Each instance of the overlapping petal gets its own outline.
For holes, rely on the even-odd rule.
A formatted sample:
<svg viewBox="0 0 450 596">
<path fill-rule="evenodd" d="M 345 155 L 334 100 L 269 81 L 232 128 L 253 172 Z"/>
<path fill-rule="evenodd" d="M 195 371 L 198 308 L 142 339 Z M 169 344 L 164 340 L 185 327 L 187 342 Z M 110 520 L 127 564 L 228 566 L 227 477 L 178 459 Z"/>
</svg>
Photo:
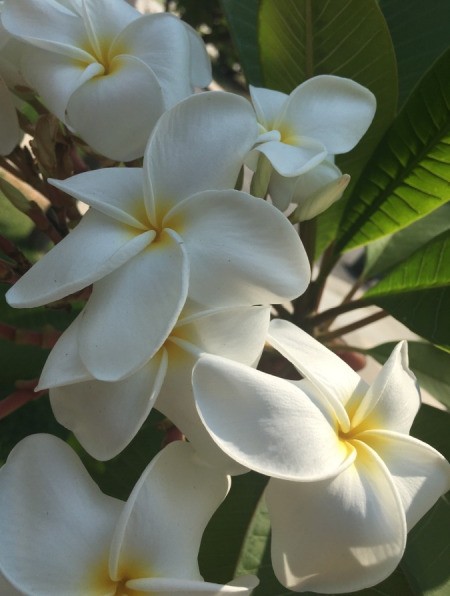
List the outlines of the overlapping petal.
<svg viewBox="0 0 450 596">
<path fill-rule="evenodd" d="M 283 93 L 273 90 L 251 86 L 250 84 L 249 89 L 252 101 L 257 117 L 258 122 L 267 130 L 273 129 L 280 113 L 282 113 L 284 106 L 289 96 Z"/>
<path fill-rule="evenodd" d="M 255 151 L 262 153 L 268 158 L 276 172 L 283 176 L 298 176 L 319 164 L 327 156 L 327 150 L 325 145 L 317 141 L 313 138 L 309 138 L 305 136 L 299 136 L 283 141 L 268 141 L 256 146 Z"/>
<path fill-rule="evenodd" d="M 98 211 L 126 225 L 134 227 L 138 230 L 148 229 L 149 225 L 143 204 L 143 177 L 141 168 L 132 168 L 114 167 L 85 172 L 71 177 L 65 180 L 48 179 L 50 183 L 57 188 L 94 208 Z"/>
<path fill-rule="evenodd" d="M 193 78 L 204 86 L 208 85 L 211 79 L 211 66 L 203 43 L 196 32 L 173 15 L 163 13 L 148 15 L 140 18 L 124 29 L 111 47 L 110 54 L 115 55 L 120 52 L 120 48 L 126 48 L 127 53 L 136 56 L 152 69 L 162 86 L 165 109 L 170 108 L 193 92 Z"/>
<path fill-rule="evenodd" d="M 165 109 L 161 85 L 151 68 L 136 56 L 122 55 L 113 58 L 109 65 L 109 71 L 103 76 L 92 78 L 76 89 L 71 95 L 67 105 L 67 121 L 91 147 L 100 153 L 120 161 L 129 161 L 143 155 L 148 138 L 156 122 Z M 119 113 L 121 122 L 113 124 Z"/>
<path fill-rule="evenodd" d="M 86 36 L 82 21 L 77 14 L 61 3 L 55 0 L 5 0 L 2 12 L 2 22 L 4 26 L 11 34 L 30 42 L 37 47 L 59 53 L 72 59 L 88 62 L 92 61 L 91 54 L 80 47 L 80 42 L 84 40 Z"/>
<path fill-rule="evenodd" d="M 347 432 L 350 427 L 350 418 L 344 407 L 353 395 L 356 399 L 361 397 L 367 388 L 367 386 L 354 371 L 337 356 L 308 334 L 291 323 L 279 319 L 271 322 L 269 330 L 268 341 L 300 371 L 325 398 L 324 405 L 327 401 L 338 419 L 343 431 Z"/>
<path fill-rule="evenodd" d="M 230 484 L 229 478 L 219 471 L 214 470 L 198 461 L 191 446 L 184 442 L 175 442 L 168 445 L 149 465 L 134 488 L 118 520 L 110 551 L 109 567 L 111 578 L 120 580 L 124 569 L 132 568 L 139 577 L 150 577 L 154 576 L 192 580 L 201 580 L 198 568 L 197 557 L 203 532 L 210 518 L 227 494 Z M 174 523 L 174 512 L 176 512 L 176 523 Z"/>
<path fill-rule="evenodd" d="M 62 298 L 87 286 L 118 268 L 143 250 L 155 236 L 154 230 L 145 232 L 124 226 L 96 211 L 90 211 L 70 234 L 34 265 L 8 292 L 6 296 L 8 303 L 15 307 L 29 307 L 42 305 Z"/>
<path fill-rule="evenodd" d="M 229 594 L 241 594 L 242 596 L 249 595 L 254 587 L 258 586 L 258 579 L 254 576 L 243 576 L 224 585 L 192 580 L 186 580 L 158 578 L 131 580 L 127 582 L 127 587 L 134 590 L 140 590 L 144 592 L 149 592 L 153 594 L 167 594 L 172 595 L 179 594 L 182 596 L 201 596 L 205 595 L 214 596 L 221 596 Z"/>
<path fill-rule="evenodd" d="M 440 496 L 450 490 L 450 465 L 442 455 L 430 446 L 413 437 L 384 430 L 370 430 L 360 434 L 360 440 L 362 440 L 378 453 L 389 470 L 401 499 L 406 518 L 408 531 L 417 523 L 434 504 Z"/>
<path fill-rule="evenodd" d="M 164 221 L 165 225 L 178 230 L 184 241 L 191 265 L 191 275 L 189 293 L 191 298 L 204 304 L 215 305 L 278 303 L 294 298 L 304 292 L 310 280 L 310 267 L 306 254 L 297 234 L 287 219 L 277 209 L 265 202 L 238 191 L 211 191 L 194 195 L 171 210 Z M 214 281 L 210 278 L 214 271 Z"/>
<path fill-rule="evenodd" d="M 146 149 L 144 160 L 144 175 L 147 181 L 146 201 L 150 219 L 157 208 L 159 218 L 163 218 L 170 208 L 193 194 L 212 189 L 216 190 L 233 188 L 246 155 L 257 138 L 257 127 L 254 113 L 249 103 L 244 99 L 229 93 L 217 92 L 206 92 L 186 99 L 161 117 Z"/>
<path fill-rule="evenodd" d="M 122 380 L 111 383 L 93 379 L 50 389 L 50 401 L 55 418 L 65 427 L 71 430 L 86 451 L 100 461 L 108 460 L 117 455 L 129 444 L 141 427 L 152 408 L 164 379 L 167 367 L 167 355 L 164 348 L 135 373 Z"/>
<path fill-rule="evenodd" d="M 374 381 L 360 401 L 352 419 L 352 425 L 354 429 L 359 431 L 377 429 L 392 430 L 401 433 L 408 434 L 420 406 L 420 390 L 415 376 L 408 367 L 408 358 L 407 345 L 405 341 L 399 343 L 393 351 Z"/>
<path fill-rule="evenodd" d="M 389 473 L 383 463 L 370 448 L 360 444 L 358 448 L 358 458 L 354 465 L 348 468 L 333 479 L 310 483 L 291 483 L 275 479 L 271 480 L 265 494 L 272 526 L 272 561 L 277 578 L 287 587 L 296 591 L 311 591 L 323 593 L 333 593 L 356 591 L 376 584 L 388 576 L 396 567 L 403 553 L 406 541 L 406 524 L 401 502 Z"/>
<path fill-rule="evenodd" d="M 83 319 L 79 337 L 79 349 L 84 365 L 95 378 L 106 381 L 117 381 L 136 371 L 148 361 L 163 344 L 176 322 L 185 302 L 187 295 L 189 275 L 189 265 L 184 247 L 179 237 L 173 232 L 163 232 L 158 240 L 128 262 L 126 267 L 122 267 L 95 283 L 92 294 L 84 310 Z"/>
<path fill-rule="evenodd" d="M 291 93 L 277 122 L 275 128 L 281 124 L 290 128 L 295 135 L 311 137 L 323 143 L 330 154 L 337 154 L 344 153 L 352 149 L 359 141 L 368 128 L 373 118 L 376 107 L 375 97 L 368 89 L 349 79 L 330 75 L 322 75 L 311 78 L 300 85 Z"/>
<path fill-rule="evenodd" d="M 220 357 L 204 356 L 195 367 L 193 375 L 194 392 L 199 413 L 205 425 L 215 442 L 231 457 L 241 464 L 268 476 L 293 480 L 312 481 L 336 475 L 351 463 L 355 455 L 354 450 L 343 444 L 337 436 L 334 420 L 329 418 L 320 403 L 316 403 L 298 387 L 289 382 Z"/>
<path fill-rule="evenodd" d="M 65 443 L 50 435 L 35 435 L 22 440 L 11 453 L 6 464 L 0 469 L 0 529 L 2 536 L 0 547 L 0 564 L 5 575 L 14 585 L 27 593 L 37 596 L 79 596 L 83 594 L 104 595 L 107 588 L 97 575 L 96 562 L 100 565 L 107 557 L 107 550 L 122 503 L 101 493 L 84 468 L 76 455 Z"/>
</svg>

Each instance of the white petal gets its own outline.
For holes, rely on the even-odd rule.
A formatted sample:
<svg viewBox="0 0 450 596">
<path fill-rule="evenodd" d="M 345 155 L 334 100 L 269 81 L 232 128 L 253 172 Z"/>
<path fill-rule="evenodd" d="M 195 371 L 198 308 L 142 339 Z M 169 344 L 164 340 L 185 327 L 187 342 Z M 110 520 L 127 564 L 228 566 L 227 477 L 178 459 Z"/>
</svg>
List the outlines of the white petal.
<svg viewBox="0 0 450 596">
<path fill-rule="evenodd" d="M 282 176 L 273 170 L 270 178 L 268 190 L 273 204 L 282 212 L 286 211 L 291 203 L 295 186 L 298 179 L 297 177 L 286 177 Z"/>
<path fill-rule="evenodd" d="M 119 519 L 111 546 L 110 557 L 110 573 L 112 578 L 120 580 L 120 574 L 127 575 L 127 568 L 132 568 L 134 577 L 158 577 L 200 580 L 197 558 L 203 532 L 211 517 L 227 494 L 230 482 L 228 477 L 198 462 L 191 446 L 187 443 L 178 441 L 170 444 L 153 459 L 134 488 Z"/>
<path fill-rule="evenodd" d="M 2 23 L 9 32 L 18 37 L 27 40 L 37 47 L 54 51 L 76 60 L 82 60 L 88 62 L 92 60 L 91 55 L 80 47 L 81 43 L 86 36 L 82 20 L 73 12 L 54 0 L 15 0 L 5 3 L 2 9 Z"/>
<path fill-rule="evenodd" d="M 288 99 L 288 95 L 280 92 L 263 88 L 260 88 L 250 85 L 249 89 L 252 101 L 257 117 L 258 122 L 267 130 L 273 129 L 274 124 Z"/>
<path fill-rule="evenodd" d="M 91 379 L 87 381 L 50 389 L 50 400 L 53 412 L 58 422 L 72 431 L 85 450 L 97 460 L 104 461 L 116 456 L 130 443 L 149 414 L 158 394 L 165 375 L 167 364 L 167 356 L 165 350 L 161 350 L 139 370 L 125 379 L 111 383 Z"/>
<path fill-rule="evenodd" d="M 33 47 L 26 47 L 21 62 L 23 73 L 29 85 L 37 90 L 47 108 L 59 118 L 62 122 L 66 122 L 66 110 L 68 101 L 75 90 L 87 81 L 102 74 L 104 70 L 103 66 L 95 62 L 88 63 L 71 59 L 69 57 Z"/>
<path fill-rule="evenodd" d="M 176 322 L 186 299 L 189 275 L 189 267 L 183 244 L 174 233 L 163 232 L 158 240 L 115 272 L 105 277 L 94 285 L 92 294 L 85 308 L 79 340 L 80 355 L 86 367 L 96 379 L 108 381 L 116 381 L 136 371 L 148 361 L 162 345 Z"/>
<path fill-rule="evenodd" d="M 43 368 L 38 385 L 35 390 L 39 390 L 68 384 L 77 383 L 91 379 L 91 376 L 81 360 L 78 353 L 78 335 L 82 317 L 82 312 L 67 328 L 58 340 L 49 355 Z"/>
<path fill-rule="evenodd" d="M 430 446 L 415 438 L 386 431 L 366 431 L 357 437 L 365 442 L 376 451 L 383 460 L 392 476 L 395 485 L 401 498 L 406 515 L 408 532 L 434 504 L 440 496 L 450 490 L 450 465 L 442 455 Z"/>
<path fill-rule="evenodd" d="M 282 176 L 297 176 L 305 172 L 318 165 L 327 156 L 327 148 L 321 143 L 311 138 L 303 137 L 296 137 L 291 139 L 289 145 L 287 142 L 269 141 L 255 147 L 255 150 L 264 154 L 271 163 L 273 168 Z"/>
<path fill-rule="evenodd" d="M 21 132 L 19 126 L 16 112 L 11 94 L 2 77 L 0 75 L 0 155 L 8 155 L 14 148 L 18 144 L 21 137 Z"/>
<path fill-rule="evenodd" d="M 161 85 L 165 108 L 169 109 L 181 100 L 192 94 L 195 81 L 191 81 L 193 73 L 195 79 L 208 85 L 211 79 L 209 61 L 204 44 L 194 31 L 178 18 L 166 13 L 145 15 L 126 28 L 118 38 L 111 50 L 112 55 L 118 52 L 125 53 L 121 48 L 125 48 L 127 53 L 137 57 L 150 67 Z M 198 60 L 198 64 L 194 65 L 194 60 Z"/>
<path fill-rule="evenodd" d="M 114 58 L 110 64 L 109 71 L 104 75 L 91 79 L 78 88 L 71 96 L 67 108 L 68 121 L 76 131 L 93 149 L 106 156 L 119 161 L 129 161 L 143 155 L 147 141 L 156 122 L 165 109 L 160 84 L 151 69 L 137 57 L 122 55 Z"/>
<path fill-rule="evenodd" d="M 61 242 L 35 264 L 8 292 L 6 297 L 10 305 L 16 307 L 30 307 L 43 305 L 57 300 L 86 287 L 95 281 L 107 275 L 131 259 L 148 245 L 156 233 L 151 231 L 138 234 L 132 228 L 121 225 L 100 213 L 93 210 L 87 213 L 77 227 Z"/>
<path fill-rule="evenodd" d="M 154 201 L 161 217 L 174 205 L 193 194 L 204 190 L 233 188 L 245 157 L 256 139 L 257 133 L 256 119 L 250 103 L 244 99 L 233 94 L 220 92 L 205 92 L 188 98 L 161 117 L 150 140 L 145 154 L 144 167 L 152 188 L 148 190 L 148 199 Z M 148 213 L 153 213 L 154 207 L 150 205 Z"/>
<path fill-rule="evenodd" d="M 404 340 L 397 345 L 361 401 L 352 419 L 352 428 L 359 431 L 376 429 L 391 430 L 408 434 L 420 406 L 420 391 L 416 378 L 408 367 L 408 359 L 407 344 Z"/>
<path fill-rule="evenodd" d="M 368 89 L 349 79 L 328 75 L 320 75 L 312 78 L 304 82 L 292 92 L 276 127 L 285 126 L 290 128 L 294 134 L 315 138 L 324 144 L 329 153 L 336 154 L 344 153 L 352 149 L 356 145 L 367 130 L 374 116 L 376 107 L 376 98 Z"/>
<path fill-rule="evenodd" d="M 205 594 L 212 596 L 220 596 L 224 594 L 234 594 L 249 595 L 259 582 L 255 576 L 242 576 L 225 585 L 193 580 L 180 579 L 155 578 L 131 580 L 126 583 L 126 587 L 130 589 L 151 593 L 156 595 L 167 593 L 182 596 L 201 596 Z"/>
<path fill-rule="evenodd" d="M 33 596 L 83 596 L 87 594 L 102 596 L 111 588 L 108 578 L 105 562 L 115 523 L 123 504 L 115 499 L 102 494 L 85 470 L 77 456 L 64 442 L 50 435 L 33 435 L 21 441 L 11 453 L 7 462 L 0 471 L 0 529 L 2 537 L 0 544 L 0 557 L 2 561 L 2 569 L 6 576 L 16 587 Z"/>
<path fill-rule="evenodd" d="M 334 420 L 330 420 L 308 395 L 289 382 L 220 357 L 205 356 L 200 359 L 193 372 L 193 385 L 197 406 L 202 420 L 214 440 L 225 453 L 242 465 L 266 475 L 284 479 L 310 481 L 336 475 L 340 469 L 351 464 L 354 454 L 352 449 L 339 440 Z"/>
<path fill-rule="evenodd" d="M 309 591 L 332 594 L 359 590 L 379 583 L 394 571 L 403 553 L 406 540 L 406 525 L 400 500 L 387 470 L 373 452 L 363 445 L 359 445 L 356 463 L 333 479 L 315 483 L 290 483 L 278 480 L 271 480 L 267 489 L 266 496 L 272 528 L 272 561 L 276 575 L 283 585 L 296 591 Z"/>
<path fill-rule="evenodd" d="M 125 2 L 112 2 L 109 0 L 82 0 L 82 13 L 84 24 L 91 44 L 95 49 L 97 55 L 107 59 L 109 47 L 120 32 L 130 23 L 137 19 L 142 18 L 139 12 Z"/>
<path fill-rule="evenodd" d="M 189 440 L 200 459 L 217 470 L 221 469 L 224 473 L 236 475 L 248 470 L 235 462 L 219 448 L 208 433 L 201 420 L 196 407 L 191 382 L 192 370 L 197 360 L 197 355 L 172 341 L 166 342 L 169 358 L 168 372 L 155 405 L 158 410 L 168 418 Z"/>
<path fill-rule="evenodd" d="M 293 324 L 277 318 L 270 323 L 268 341 L 302 373 L 318 391 L 325 399 L 324 406 L 327 402 L 339 420 L 341 428 L 345 433 L 350 429 L 350 422 L 345 407 L 352 395 L 360 398 L 366 386 L 357 374 L 336 355 L 308 334 Z"/>
<path fill-rule="evenodd" d="M 215 306 L 230 305 L 279 303 L 296 297 L 306 290 L 310 277 L 310 267 L 302 244 L 295 230 L 283 214 L 266 202 L 238 191 L 211 191 L 195 195 L 174 208 L 165 219 L 165 225 L 175 228 L 183 238 L 191 265 L 190 297 L 198 302 Z"/>
<path fill-rule="evenodd" d="M 203 88 L 207 87 L 211 83 L 212 75 L 211 62 L 202 39 L 195 29 L 183 22 L 182 22 L 188 34 L 190 49 L 190 68 L 191 84 L 196 87 Z"/>
<path fill-rule="evenodd" d="M 143 177 L 141 168 L 114 167 L 90 171 L 76 175 L 64 180 L 49 179 L 50 183 L 57 188 L 82 201 L 104 214 L 120 222 L 138 229 L 148 229 L 149 223 L 145 213 L 143 195 Z"/>
<path fill-rule="evenodd" d="M 255 306 L 245 307 L 227 307 L 208 310 L 180 319 L 175 330 L 176 337 L 187 341 L 197 348 L 199 352 L 204 352 L 221 356 L 250 365 L 254 364 L 259 358 L 264 346 L 270 319 L 270 307 Z"/>
</svg>

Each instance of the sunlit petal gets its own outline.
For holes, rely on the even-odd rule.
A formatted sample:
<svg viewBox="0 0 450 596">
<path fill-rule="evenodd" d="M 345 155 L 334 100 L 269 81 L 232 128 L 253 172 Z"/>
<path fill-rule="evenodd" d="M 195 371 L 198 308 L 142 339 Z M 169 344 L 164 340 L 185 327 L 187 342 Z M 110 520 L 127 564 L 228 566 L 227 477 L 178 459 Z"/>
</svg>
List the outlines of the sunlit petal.
<svg viewBox="0 0 450 596">
<path fill-rule="evenodd" d="M 150 244 L 156 232 L 150 231 L 139 234 L 131 228 L 123 226 L 102 214 L 93 210 L 88 212 L 77 227 L 61 242 L 35 264 L 8 292 L 6 297 L 10 305 L 16 307 L 29 307 L 42 305 L 62 298 L 85 287 L 115 270 L 128 261 Z"/>
<path fill-rule="evenodd" d="M 355 453 L 340 441 L 336 432 L 335 424 L 311 398 L 291 383 L 226 359 L 212 356 L 203 356 L 195 367 L 193 375 L 194 392 L 199 413 L 213 439 L 225 453 L 243 465 L 265 475 L 292 480 L 312 481 L 335 475 L 351 463 Z"/>
<path fill-rule="evenodd" d="M 353 465 L 333 479 L 310 483 L 290 483 L 280 480 L 271 480 L 266 493 L 272 528 L 272 561 L 276 575 L 285 587 L 298 591 L 311 591 L 332 594 L 359 590 L 379 583 L 395 569 L 403 553 L 406 541 L 406 524 L 400 499 L 389 474 L 384 465 L 370 449 L 360 443 L 357 459 Z"/>
<path fill-rule="evenodd" d="M 177 230 L 183 238 L 191 264 L 190 297 L 202 303 L 215 306 L 226 305 L 277 303 L 297 297 L 307 288 L 310 276 L 310 269 L 306 254 L 297 234 L 285 216 L 272 206 L 265 202 L 238 191 L 211 191 L 198 194 L 178 205 L 167 216 L 165 224 Z"/>
<path fill-rule="evenodd" d="M 406 516 L 408 531 L 417 523 L 434 504 L 440 496 L 450 490 L 450 465 L 442 455 L 430 446 L 412 437 L 387 431 L 374 431 L 363 432 L 359 437 L 379 454 L 388 468 L 401 499 Z"/>
<path fill-rule="evenodd" d="M 157 120 L 164 110 L 161 86 L 152 70 L 141 60 L 133 56 L 122 55 L 114 58 L 110 63 L 108 72 L 104 75 L 91 79 L 76 89 L 71 96 L 67 106 L 68 121 L 82 138 L 96 151 L 113 159 L 129 161 L 143 155 L 148 138 Z"/>
<path fill-rule="evenodd" d="M 85 308 L 79 340 L 80 355 L 86 367 L 94 377 L 100 380 L 113 381 L 123 378 L 136 371 L 148 361 L 162 345 L 176 322 L 186 299 L 188 286 L 189 268 L 184 248 L 180 240 L 175 234 L 164 232 L 159 239 L 121 268 L 94 284 L 93 292 Z"/>
<path fill-rule="evenodd" d="M 416 378 L 408 367 L 408 359 L 407 344 L 404 340 L 397 345 L 361 401 L 352 419 L 352 427 L 360 431 L 374 429 L 392 430 L 402 433 L 408 434 L 420 406 L 420 391 Z"/>
<path fill-rule="evenodd" d="M 72 431 L 85 450 L 97 460 L 104 461 L 116 456 L 125 448 L 136 434 L 149 414 L 158 394 L 165 375 L 167 364 L 166 351 L 162 350 L 139 370 L 123 380 L 110 383 L 93 379 L 69 385 L 50 389 L 50 400 L 53 412 L 59 423 Z"/>
<path fill-rule="evenodd" d="M 203 532 L 209 520 L 228 492 L 230 483 L 227 476 L 199 462 L 191 446 L 184 442 L 175 442 L 170 444 L 153 459 L 134 488 L 119 519 L 111 546 L 109 567 L 112 579 L 120 579 L 124 569 L 131 567 L 140 578 L 158 576 L 201 581 L 198 568 L 197 557 Z"/>
<path fill-rule="evenodd" d="M 145 175 L 151 182 L 151 186 L 148 190 L 149 210 L 150 218 L 154 209 L 153 201 L 161 217 L 174 205 L 194 194 L 204 190 L 216 190 L 234 188 L 239 171 L 246 155 L 256 139 L 257 133 L 256 119 L 250 103 L 244 99 L 230 93 L 214 92 L 206 92 L 188 98 L 162 116 L 149 142 L 145 155 L 144 163 Z"/>
<path fill-rule="evenodd" d="M 0 529 L 2 537 L 0 544 L 0 555 L 3 571 L 8 579 L 27 594 L 35 596 L 79 596 L 86 594 L 104 596 L 105 588 L 101 575 L 101 566 L 107 558 L 107 550 L 122 503 L 101 493 L 84 468 L 76 455 L 64 442 L 50 435 L 33 435 L 21 441 L 11 453 L 6 464 L 0 469 Z"/>
</svg>

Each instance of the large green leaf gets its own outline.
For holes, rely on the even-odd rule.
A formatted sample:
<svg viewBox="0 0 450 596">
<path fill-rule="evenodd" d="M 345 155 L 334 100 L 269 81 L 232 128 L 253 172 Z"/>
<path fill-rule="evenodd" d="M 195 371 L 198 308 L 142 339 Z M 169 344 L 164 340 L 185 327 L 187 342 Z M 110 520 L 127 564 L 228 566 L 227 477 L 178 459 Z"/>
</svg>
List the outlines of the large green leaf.
<svg viewBox="0 0 450 596">
<path fill-rule="evenodd" d="M 386 310 L 413 331 L 435 344 L 450 348 L 450 328 L 448 324 L 450 308 L 450 232 L 448 229 L 418 250 L 384 277 L 379 283 L 371 288 L 362 297 Z"/>
<path fill-rule="evenodd" d="M 450 203 L 447 203 L 409 226 L 390 236 L 386 236 L 371 243 L 367 246 L 366 261 L 363 275 L 365 279 L 371 278 L 384 273 L 408 258 L 415 251 L 441 233 L 450 229 Z"/>
<path fill-rule="evenodd" d="M 377 113 L 370 129 L 356 149 L 338 160 L 339 167 L 356 177 L 393 118 L 396 110 L 397 94 L 397 77 L 394 51 L 387 26 L 376 0 L 343 0 L 337 3 L 326 0 L 261 0 L 259 18 L 259 41 L 261 64 L 264 86 L 288 93 L 305 80 L 318 74 L 330 74 L 350 78 L 369 88 L 377 98 Z"/>
<path fill-rule="evenodd" d="M 260 65 L 257 32 L 257 28 L 259 5 L 259 0 L 221 0 L 222 5 L 228 22 L 232 38 L 236 47 L 243 70 L 247 80 L 251 84 L 255 86 L 262 86 L 262 75 Z"/>
<path fill-rule="evenodd" d="M 428 343 L 409 341 L 408 345 L 409 361 L 410 367 L 416 376 L 421 387 L 426 390 L 450 409 L 450 354 Z M 395 342 L 389 342 L 370 349 L 365 352 L 382 364 L 386 361 L 395 346 Z"/>
<path fill-rule="evenodd" d="M 439 207 L 450 199 L 450 85 L 450 50 L 433 65 L 433 67 L 420 83 L 387 133 L 361 177 L 346 205 L 339 230 L 335 251 L 344 251 L 360 246 L 405 227 Z"/>
<path fill-rule="evenodd" d="M 450 2 L 446 0 L 433 0 L 429 3 L 422 0 L 380 0 L 380 6 L 389 26 L 397 57 L 399 81 L 399 99 L 402 104 L 419 80 L 432 64 L 449 46 L 450 32 Z"/>
</svg>

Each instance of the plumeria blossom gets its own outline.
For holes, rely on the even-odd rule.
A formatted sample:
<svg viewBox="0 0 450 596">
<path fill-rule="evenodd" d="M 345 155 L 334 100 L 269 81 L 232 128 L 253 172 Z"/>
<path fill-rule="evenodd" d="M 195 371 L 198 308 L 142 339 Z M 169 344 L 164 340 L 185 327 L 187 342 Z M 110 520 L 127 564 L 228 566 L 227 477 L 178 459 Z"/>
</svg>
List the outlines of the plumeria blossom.
<svg viewBox="0 0 450 596">
<path fill-rule="evenodd" d="M 0 471 L 0 526 L 2 534 L 0 549 L 0 569 L 8 581 L 21 593 L 31 596 L 106 596 L 179 594 L 185 596 L 233 594 L 248 594 L 257 583 L 256 577 L 246 576 L 224 586 L 203 581 L 198 569 L 197 556 L 203 531 L 210 518 L 228 492 L 230 482 L 228 477 L 198 462 L 189 444 L 182 442 L 172 443 L 155 457 L 145 470 L 125 503 L 102 493 L 90 477 L 73 451 L 62 441 L 50 435 L 32 435 L 18 444 Z"/>
<path fill-rule="evenodd" d="M 283 177 L 274 170 L 271 175 L 268 190 L 274 205 L 282 211 L 286 211 L 291 203 L 296 204 L 294 221 L 304 221 L 312 219 L 327 209 L 342 196 L 350 181 L 350 176 L 342 173 L 334 163 L 334 156 L 328 156 L 322 162 L 298 177 Z"/>
<path fill-rule="evenodd" d="M 211 79 L 210 63 L 203 43 L 195 31 L 176 17 L 168 14 L 142 15 L 123 0 L 5 0 L 2 22 L 9 32 L 27 43 L 29 49 L 23 54 L 22 71 L 30 85 L 35 88 L 50 111 L 71 127 L 95 150 L 113 159 L 127 161 L 142 156 L 149 136 L 160 115 L 193 92 L 195 86 L 203 87 L 208 85 Z"/>
<path fill-rule="evenodd" d="M 103 460 L 112 458 L 125 448 L 142 425 L 156 401 L 158 409 L 170 418 L 192 442 L 197 451 L 215 465 L 220 465 L 232 474 L 243 469 L 224 455 L 211 439 L 200 421 L 195 405 L 191 384 L 192 368 L 202 353 L 217 354 L 252 366 L 257 362 L 263 349 L 269 325 L 270 306 L 223 307 L 207 310 L 188 304 L 164 344 L 143 367 L 128 377 L 116 382 L 98 381 L 88 372 L 78 354 L 78 337 L 82 315 L 65 331 L 51 352 L 41 375 L 39 389 L 50 387 L 50 400 L 56 419 L 73 432 L 83 447 L 96 459 Z"/>
<path fill-rule="evenodd" d="M 291 590 L 330 593 L 354 591 L 377 584 L 394 571 L 404 552 L 407 533 L 444 492 L 450 489 L 450 465 L 435 449 L 408 435 L 420 404 L 420 393 L 414 376 L 408 368 L 406 342 L 399 343 L 370 387 L 348 365 L 303 331 L 286 321 L 274 320 L 269 329 L 269 342 L 297 368 L 305 379 L 296 382 L 283 380 L 218 357 L 206 356 L 200 360 L 193 373 L 194 390 L 201 417 L 216 443 L 230 456 L 243 465 L 271 477 L 266 494 L 272 529 L 272 559 L 275 572 L 280 581 Z"/>
<path fill-rule="evenodd" d="M 77 339 L 79 355 L 88 372 L 98 380 L 113 381 L 121 379 L 141 368 L 162 346 L 176 322 L 188 296 L 198 303 L 213 307 L 279 303 L 299 295 L 306 289 L 311 273 L 303 246 L 289 221 L 274 207 L 245 193 L 229 189 L 234 187 L 243 159 L 256 138 L 256 124 L 251 106 L 245 99 L 227 93 L 211 92 L 190 97 L 162 116 L 149 142 L 144 159 L 144 168 L 113 168 L 83 173 L 62 182 L 54 180 L 53 185 L 92 207 L 74 231 L 33 266 L 7 293 L 8 304 L 17 307 L 32 307 L 52 302 L 94 283 L 92 293 L 83 312 Z"/>
<path fill-rule="evenodd" d="M 319 164 L 330 154 L 341 154 L 349 151 L 357 144 L 370 125 L 376 109 L 376 101 L 374 96 L 368 89 L 349 79 L 330 75 L 321 75 L 310 79 L 298 86 L 289 96 L 277 91 L 250 86 L 250 92 L 259 125 L 260 134 L 254 151 L 265 155 L 273 167 L 280 175 L 290 177 L 301 175 Z"/>
</svg>

